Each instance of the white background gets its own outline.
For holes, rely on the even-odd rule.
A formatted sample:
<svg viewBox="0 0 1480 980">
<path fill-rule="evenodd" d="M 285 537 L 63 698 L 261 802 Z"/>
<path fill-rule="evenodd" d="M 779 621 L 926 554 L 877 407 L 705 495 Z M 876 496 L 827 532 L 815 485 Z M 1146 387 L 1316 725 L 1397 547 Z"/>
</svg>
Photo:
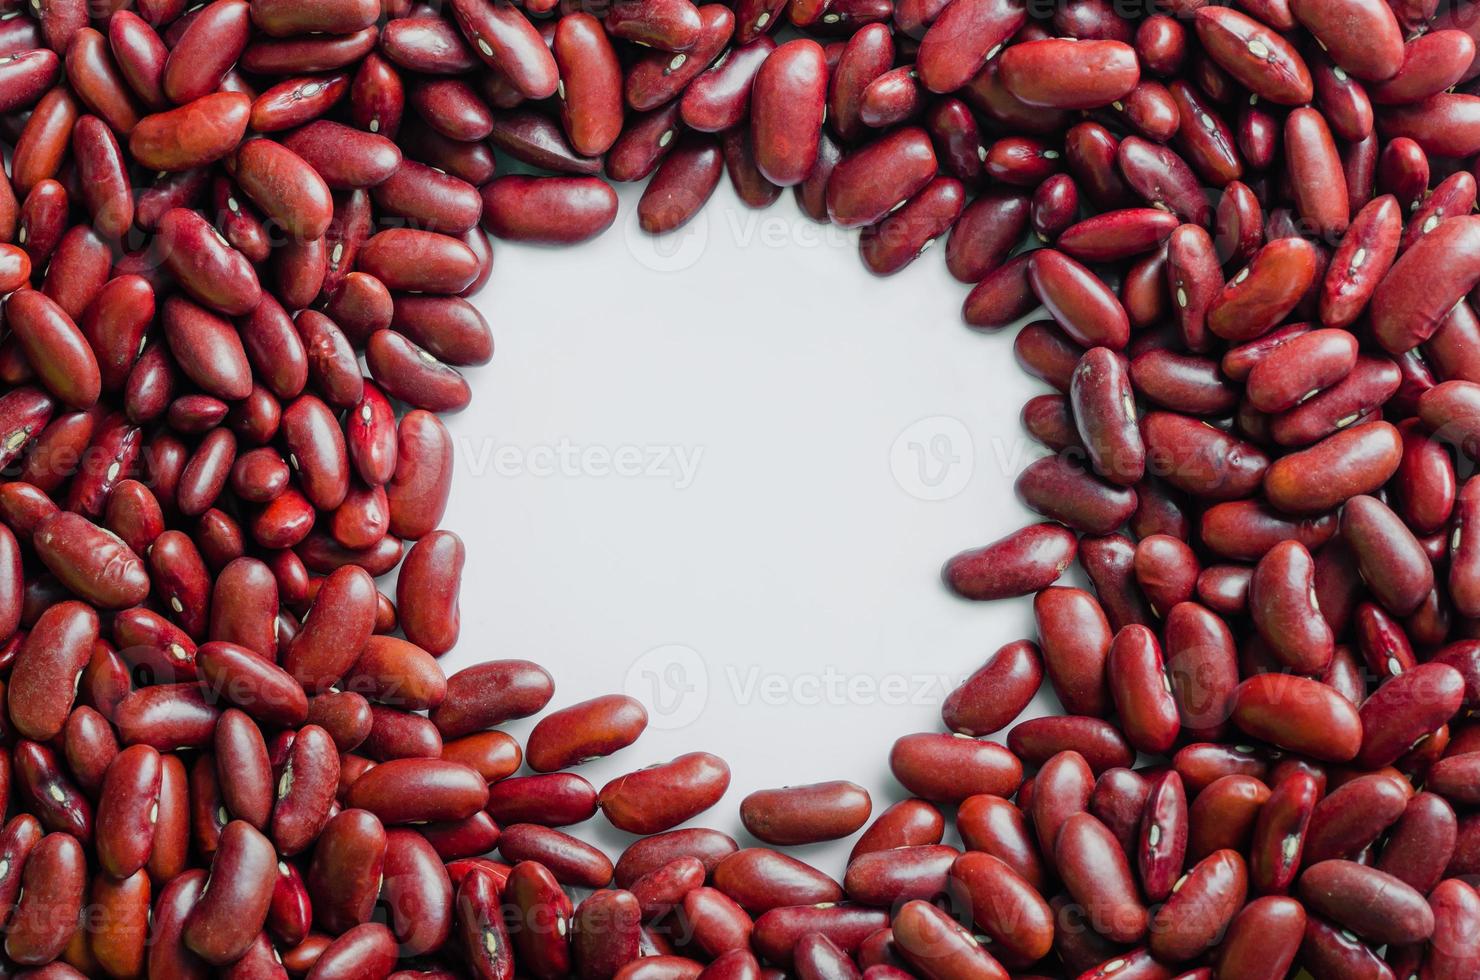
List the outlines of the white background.
<svg viewBox="0 0 1480 980">
<path fill-rule="evenodd" d="M 1010 331 L 988 336 L 965 327 L 959 312 L 967 290 L 946 272 L 943 240 L 904 272 L 883 280 L 869 274 L 857 256 L 856 235 L 809 222 L 788 192 L 769 210 L 741 206 L 725 178 L 710 205 L 684 230 L 655 242 L 635 226 L 638 187 L 622 186 L 618 223 L 595 242 L 564 251 L 497 242 L 492 280 L 476 301 L 493 328 L 497 350 L 491 365 L 471 371 L 473 406 L 449 421 L 459 457 L 446 524 L 467 541 L 460 645 L 443 660 L 449 672 L 489 658 L 529 658 L 549 668 L 558 685 L 552 708 L 623 690 L 648 705 L 651 726 L 633 747 L 578 770 L 599 787 L 614 775 L 701 748 L 722 755 L 734 773 L 727 798 L 692 823 L 724 829 L 747 843 L 737 815 L 740 798 L 753 789 L 847 777 L 869 788 L 876 814 L 902 794 L 887 770 L 888 747 L 899 734 L 939 729 L 943 696 L 1002 643 L 1033 633 L 1028 599 L 979 605 L 958 599 L 939 582 L 943 560 L 1035 519 L 1013 498 L 1012 479 L 1040 450 L 1021 433 L 1021 403 L 1046 389 L 1015 366 Z M 839 878 L 851 840 L 795 852 Z M 574 831 L 617 855 L 628 839 L 598 817 Z"/>
</svg>

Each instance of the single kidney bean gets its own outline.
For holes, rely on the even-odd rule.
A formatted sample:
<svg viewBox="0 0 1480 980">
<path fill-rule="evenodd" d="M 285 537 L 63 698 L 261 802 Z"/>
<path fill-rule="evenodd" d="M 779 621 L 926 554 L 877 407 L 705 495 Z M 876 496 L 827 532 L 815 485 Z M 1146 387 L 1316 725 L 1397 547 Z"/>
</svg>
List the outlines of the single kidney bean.
<svg viewBox="0 0 1480 980">
<path fill-rule="evenodd" d="M 1065 821 L 1054 846 L 1055 862 L 1068 890 L 1087 912 L 1088 921 L 1097 932 L 1117 942 L 1134 942 L 1145 934 L 1149 917 L 1139 898 L 1129 866 L 1119 844 L 1104 824 L 1088 813 L 1075 813 Z"/>
<path fill-rule="evenodd" d="M 1393 826 L 1376 865 L 1378 869 L 1393 875 L 1423 893 L 1428 895 L 1439 882 L 1455 850 L 1458 828 L 1454 810 L 1442 797 L 1430 792 L 1420 792 L 1407 801 L 1403 814 Z"/>
<path fill-rule="evenodd" d="M 95 844 L 99 862 L 103 870 L 117 879 L 128 878 L 146 864 L 153 849 L 157 825 L 163 766 L 159 752 L 149 746 L 137 745 L 123 750 L 110 763 L 99 795 L 95 826 Z"/>
<path fill-rule="evenodd" d="M 460 763 L 433 759 L 408 759 L 391 759 L 369 770 L 354 782 L 345 801 L 348 806 L 366 810 L 376 815 L 384 823 L 394 824 L 460 820 L 472 815 L 488 802 L 488 789 L 477 771 Z"/>
<path fill-rule="evenodd" d="M 1242 858 L 1233 850 L 1221 850 L 1200 861 L 1187 875 L 1165 905 L 1158 910 L 1151 923 L 1150 948 L 1158 960 L 1175 962 L 1193 959 L 1221 940 L 1228 925 L 1243 906 L 1247 888 L 1247 876 Z"/>
<path fill-rule="evenodd" d="M 751 93 L 751 133 L 758 168 L 769 181 L 783 187 L 799 184 L 811 170 L 818 157 L 819 134 L 825 113 L 827 85 L 827 67 L 821 46 L 809 39 L 799 39 L 781 45 L 769 54 L 756 73 Z"/>
<path fill-rule="evenodd" d="M 1054 930 L 1053 915 L 1049 906 L 1033 887 L 1016 874 L 1006 863 L 988 854 L 973 852 L 959 856 L 951 866 L 951 882 L 963 890 L 968 899 L 973 921 L 991 940 L 997 955 L 1011 964 L 1029 964 L 1038 961 L 1050 951 Z"/>
<path fill-rule="evenodd" d="M 1332 791 L 1318 803 L 1312 812 L 1302 859 L 1307 864 L 1314 864 L 1324 860 L 1351 857 L 1371 844 L 1402 815 L 1411 790 L 1399 779 L 1378 773 L 1352 778 Z"/>
<path fill-rule="evenodd" d="M 1259 634 L 1276 658 L 1291 669 L 1308 674 L 1320 673 L 1329 664 L 1334 648 L 1334 638 L 1330 626 L 1321 615 L 1314 588 L 1314 564 L 1308 551 L 1299 541 L 1287 540 L 1275 545 L 1256 565 L 1249 591 L 1249 607 Z"/>
<path fill-rule="evenodd" d="M 1330 918 L 1367 940 L 1376 944 L 1421 942 L 1429 937 L 1434 927 L 1434 914 L 1421 895 L 1399 880 L 1379 870 L 1343 860 L 1327 860 L 1311 866 L 1300 876 L 1299 893 L 1310 910 Z"/>
<path fill-rule="evenodd" d="M 6 930 L 5 953 L 11 960 L 22 965 L 37 966 L 50 962 L 61 953 L 77 928 L 77 916 L 81 909 L 86 882 L 86 860 L 82 847 L 74 837 L 65 833 L 52 833 L 38 841 L 25 859 L 21 894 Z"/>
<path fill-rule="evenodd" d="M 1248 976 L 1252 980 L 1276 980 L 1286 974 L 1300 950 L 1306 927 L 1306 914 L 1299 902 L 1282 896 L 1264 896 L 1251 902 L 1229 922 L 1223 943 L 1217 955 L 1218 969 L 1222 975 Z"/>
<path fill-rule="evenodd" d="M 1134 50 L 1130 45 L 1114 40 L 1081 40 L 1053 38 L 1018 43 L 1007 48 L 1002 55 L 999 68 L 1001 82 L 1014 97 L 1029 105 L 1063 109 L 1092 109 L 1105 106 L 1127 97 L 1135 89 L 1140 77 Z"/>
<path fill-rule="evenodd" d="M 1082 756 L 1094 773 L 1099 774 L 1109 769 L 1131 765 L 1134 760 L 1134 751 L 1116 726 L 1099 718 L 1065 715 L 1038 717 L 1021 722 L 1010 731 L 1007 740 L 1009 748 L 1027 765 L 1040 766 L 1053 756 L 1071 748 Z"/>
<path fill-rule="evenodd" d="M 238 959 L 256 937 L 265 922 L 277 875 L 276 855 L 268 839 L 245 821 L 236 820 L 226 825 L 212 861 L 211 872 L 197 904 L 184 919 L 182 937 L 189 948 L 208 962 L 221 965 Z"/>
<path fill-rule="evenodd" d="M 1480 222 L 1464 216 L 1449 219 L 1424 236 L 1398 258 L 1372 294 L 1370 312 L 1373 334 L 1383 348 L 1392 353 L 1401 353 L 1428 339 L 1454 306 L 1480 279 Z"/>
<path fill-rule="evenodd" d="M 720 861 L 712 872 L 713 887 L 751 914 L 760 914 L 773 909 L 799 905 L 813 905 L 841 901 L 843 889 L 828 876 L 796 859 L 776 851 L 763 848 L 750 848 L 737 851 Z"/>
<path fill-rule="evenodd" d="M 618 777 L 602 788 L 598 798 L 602 811 L 613 825 L 633 833 L 654 833 L 669 829 L 714 805 L 730 785 L 729 767 L 719 758 L 708 753 L 694 752 L 679 757 L 669 762 Z"/>
<path fill-rule="evenodd" d="M 543 718 L 531 732 L 526 747 L 526 758 L 531 768 L 538 772 L 552 772 L 610 754 L 633 743 L 647 725 L 647 713 L 640 703 L 624 695 L 610 695 L 585 702 L 556 712 Z"/>
<path fill-rule="evenodd" d="M 36 621 L 22 642 L 6 686 L 7 706 L 11 723 L 21 735 L 47 741 L 60 733 L 71 710 L 81 673 L 91 658 L 99 632 L 99 619 L 93 609 L 81 602 L 67 601 L 50 606 Z"/>
<path fill-rule="evenodd" d="M 1016 641 L 1001 648 L 992 655 L 987 662 L 948 696 L 942 707 L 942 718 L 948 728 L 961 734 L 973 736 L 988 735 L 1000 730 L 1017 718 L 1036 693 L 1043 679 L 1043 666 L 1038 648 L 1029 641 Z"/>
<path fill-rule="evenodd" d="M 976 977 L 985 980 L 1005 980 L 1008 974 L 992 955 L 982 949 L 970 932 L 934 906 L 922 900 L 915 900 L 905 904 L 894 916 L 892 922 L 895 946 L 910 964 L 931 980 L 945 980 L 956 977 Z"/>
<path fill-rule="evenodd" d="M 330 574 L 320 589 L 300 631 L 289 646 L 283 667 L 315 694 L 324 690 L 341 678 L 358 657 L 373 630 L 376 594 L 373 580 L 361 567 L 346 565 Z"/>
<path fill-rule="evenodd" d="M 1174 743 L 1180 730 L 1179 712 L 1162 661 L 1161 650 L 1153 632 L 1143 626 L 1132 624 L 1118 632 L 1109 649 L 1106 669 L 1111 694 L 1119 713 L 1128 741 L 1140 751 L 1163 753 Z"/>
<path fill-rule="evenodd" d="M 432 711 L 432 719 L 445 738 L 454 738 L 535 713 L 542 709 L 553 695 L 553 681 L 543 669 L 528 661 L 490 661 L 461 671 L 449 677 L 446 698 Z"/>
<path fill-rule="evenodd" d="M 330 818 L 339 779 L 339 756 L 334 742 L 323 728 L 310 724 L 299 730 L 294 738 L 286 761 L 281 767 L 270 827 L 271 836 L 279 852 L 286 856 L 301 852 L 316 839 Z"/>
<path fill-rule="evenodd" d="M 1428 663 L 1394 676 L 1385 682 L 1362 704 L 1359 712 L 1363 731 L 1362 749 L 1356 761 L 1365 769 L 1374 769 L 1394 763 L 1414 744 L 1449 721 L 1459 709 L 1464 697 L 1465 683 L 1460 672 L 1445 663 Z"/>
<path fill-rule="evenodd" d="M 1076 751 L 1065 749 L 1046 761 L 1034 780 L 1032 798 L 1025 803 L 1024 810 L 1033 823 L 1037 839 L 1046 843 L 1045 853 L 1050 857 L 1053 853 L 1053 847 L 1064 824 L 1073 814 L 1087 811 L 1095 785 L 1095 778 L 1083 757 Z"/>
<path fill-rule="evenodd" d="M 892 907 L 903 901 L 919 898 L 931 899 L 946 893 L 952 865 L 961 852 L 955 848 L 941 845 L 919 845 L 870 852 L 849 862 L 843 884 L 850 899 L 866 905 Z"/>
<path fill-rule="evenodd" d="M 1051 587 L 1038 593 L 1034 601 L 1034 610 L 1039 632 L 1039 641 L 1050 682 L 1068 711 L 1075 714 L 1103 717 L 1108 711 L 1110 700 L 1107 682 L 1107 659 L 1113 637 L 1102 609 L 1089 593 L 1073 588 Z"/>
<path fill-rule="evenodd" d="M 1393 475 L 1401 459 L 1401 438 L 1396 428 L 1386 422 L 1372 421 L 1337 432 L 1310 448 L 1284 456 L 1269 467 L 1264 479 L 1266 496 L 1277 509 L 1296 514 L 1307 514 L 1329 510 L 1355 496 L 1377 489 Z"/>
<path fill-rule="evenodd" d="M 366 811 L 352 808 L 342 811 L 330 819 L 319 836 L 306 878 L 314 910 L 315 920 L 328 930 L 343 931 L 368 920 L 379 890 L 386 847 L 386 833 L 379 820 Z"/>
<path fill-rule="evenodd" d="M 1012 753 L 998 745 L 957 735 L 920 733 L 902 737 L 896 741 L 890 755 L 890 767 L 896 778 L 914 794 L 928 800 L 943 802 L 957 802 L 978 793 L 1009 797 L 1022 781 L 1022 765 Z M 947 778 L 945 769 L 954 774 Z"/>
<path fill-rule="evenodd" d="M 1074 534 L 1058 524 L 1045 523 L 1026 527 L 981 549 L 961 553 L 950 560 L 942 572 L 947 585 L 965 598 L 981 600 L 1013 597 L 1037 591 L 1055 582 L 1074 559 L 1077 548 Z"/>
<path fill-rule="evenodd" d="M 851 782 L 835 781 L 780 789 L 755 791 L 742 800 L 740 809 L 742 822 L 753 835 L 769 844 L 792 845 L 835 839 L 850 835 L 863 826 L 872 810 L 871 800 L 866 790 Z"/>
<path fill-rule="evenodd" d="M 1354 758 L 1360 749 L 1361 723 L 1355 707 L 1337 692 L 1318 681 L 1294 675 L 1264 674 L 1248 678 L 1239 685 L 1232 698 L 1232 721 L 1243 731 L 1285 749 L 1297 751 L 1323 761 L 1346 762 Z"/>
</svg>

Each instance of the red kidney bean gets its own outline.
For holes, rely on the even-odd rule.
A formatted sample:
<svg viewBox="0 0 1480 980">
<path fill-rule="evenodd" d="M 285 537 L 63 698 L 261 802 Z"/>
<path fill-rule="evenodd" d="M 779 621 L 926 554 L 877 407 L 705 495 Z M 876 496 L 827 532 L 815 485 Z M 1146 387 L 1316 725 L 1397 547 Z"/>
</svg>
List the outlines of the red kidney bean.
<svg viewBox="0 0 1480 980">
<path fill-rule="evenodd" d="M 1312 911 L 1329 917 L 1370 942 L 1380 944 L 1421 942 L 1433 932 L 1434 914 L 1420 894 L 1407 885 L 1383 872 L 1348 861 L 1330 860 L 1313 865 L 1301 875 L 1299 888 L 1302 899 Z"/>
<path fill-rule="evenodd" d="M 920 845 L 870 852 L 850 861 L 844 879 L 844 888 L 851 900 L 867 905 L 890 907 L 915 898 L 931 899 L 946 892 L 952 865 L 961 852 L 955 848 L 941 845 Z"/>
<path fill-rule="evenodd" d="M 769 54 L 756 73 L 751 96 L 751 133 L 758 168 L 769 181 L 782 187 L 800 184 L 818 159 L 818 137 L 826 109 L 827 69 L 822 49 L 814 40 L 799 39 L 781 45 Z"/>
<path fill-rule="evenodd" d="M 1083 757 L 1076 751 L 1065 749 L 1046 761 L 1034 781 L 1032 797 L 1025 805 L 1026 815 L 1032 819 L 1037 839 L 1046 843 L 1045 855 L 1052 857 L 1054 844 L 1066 820 L 1075 813 L 1086 812 L 1094 789 L 1095 779 Z"/>
<path fill-rule="evenodd" d="M 1360 712 L 1363 724 L 1363 747 L 1358 759 L 1363 768 L 1373 769 L 1393 763 L 1414 744 L 1446 723 L 1458 711 L 1464 696 L 1464 680 L 1458 671 L 1444 663 L 1429 663 L 1399 674 L 1384 682 L 1362 706 Z"/>
<path fill-rule="evenodd" d="M 776 851 L 762 848 L 751 848 L 737 851 L 720 861 L 712 872 L 713 886 L 748 912 L 758 914 L 774 909 L 798 905 L 813 905 L 839 901 L 843 896 L 843 889 L 828 876 L 796 859 Z"/>
<path fill-rule="evenodd" d="M 1285 456 L 1271 465 L 1265 477 L 1265 494 L 1274 507 L 1291 513 L 1306 514 L 1330 509 L 1357 495 L 1371 492 L 1387 481 L 1396 470 L 1401 458 L 1401 437 L 1393 426 L 1384 422 L 1368 422 L 1333 434 L 1311 448 Z M 1315 483 L 1315 472 L 1321 473 L 1320 486 Z"/>
<path fill-rule="evenodd" d="M 1303 856 L 1304 863 L 1313 864 L 1325 860 L 1355 855 L 1371 844 L 1401 816 L 1411 791 L 1401 780 L 1379 773 L 1354 778 L 1335 789 L 1318 803 L 1311 815 Z"/>
<path fill-rule="evenodd" d="M 922 900 L 907 902 L 895 915 L 892 921 L 895 945 L 902 956 L 924 975 L 932 980 L 945 980 L 956 977 L 977 977 L 986 980 L 1005 980 L 1007 972 L 992 955 L 982 949 L 970 932 L 934 906 Z"/>
<path fill-rule="evenodd" d="M 1465 217 L 1457 217 L 1444 222 L 1402 254 L 1383 278 L 1372 295 L 1370 313 L 1374 336 L 1382 347 L 1392 353 L 1402 353 L 1429 338 L 1452 308 L 1480 279 L 1480 267 L 1471 269 L 1469 261 L 1480 247 L 1480 223 Z M 1453 262 L 1435 263 L 1436 256 L 1454 256 Z"/>
<path fill-rule="evenodd" d="M 319 836 L 306 878 L 317 922 L 330 931 L 343 931 L 368 920 L 379 890 L 386 847 L 386 833 L 379 821 L 365 810 L 345 809 L 330 819 Z"/>
<path fill-rule="evenodd" d="M 7 925 L 5 952 L 10 959 L 22 965 L 37 966 L 50 962 L 60 954 L 76 929 L 86 884 L 86 859 L 81 846 L 76 839 L 65 833 L 52 833 L 38 841 L 25 859 L 22 889 L 14 912 Z"/>
<path fill-rule="evenodd" d="M 1026 964 L 1038 961 L 1050 951 L 1054 930 L 1053 915 L 1048 905 L 1031 885 L 1018 876 L 1007 864 L 988 854 L 973 852 L 957 857 L 951 869 L 952 884 L 963 889 L 968 899 L 974 925 L 983 930 L 992 942 L 995 955 L 1009 963 Z"/>
<path fill-rule="evenodd" d="M 94 610 L 82 603 L 68 601 L 53 605 L 40 616 L 22 642 L 6 686 L 7 703 L 10 721 L 18 732 L 26 737 L 48 740 L 60 733 L 72 706 L 80 675 L 90 659 L 98 637 L 99 619 Z"/>
<path fill-rule="evenodd" d="M 1323 761 L 1346 762 L 1354 758 L 1360 749 L 1361 724 L 1355 708 L 1341 695 L 1317 681 L 1293 675 L 1264 674 L 1245 679 L 1235 691 L 1232 701 L 1232 721 L 1243 731 L 1277 746 L 1302 753 Z"/>
<path fill-rule="evenodd" d="M 1315 566 L 1308 551 L 1297 541 L 1286 539 L 1269 550 L 1256 566 L 1250 583 L 1249 607 L 1259 634 L 1277 660 L 1293 670 L 1308 674 L 1320 673 L 1329 664 L 1334 648 L 1332 629 L 1321 615 L 1314 587 Z"/>
<path fill-rule="evenodd" d="M 553 695 L 553 681 L 543 669 L 528 661 L 494 661 L 468 668 L 448 678 L 447 695 L 432 713 L 432 719 L 445 738 L 454 738 L 536 713 L 544 707 Z"/>
<path fill-rule="evenodd" d="M 1010 46 L 1003 52 L 1000 62 L 1000 79 L 1013 96 L 1029 105 L 1063 109 L 1092 109 L 1108 105 L 1129 95 L 1140 80 L 1134 49 L 1127 44 L 1113 40 L 1082 40 L 1056 38 L 1023 42 Z"/>
<path fill-rule="evenodd" d="M 376 595 L 373 579 L 359 566 L 347 565 L 329 574 L 304 621 L 302 629 L 290 643 L 283 665 L 286 670 L 313 692 L 321 692 L 340 679 L 355 661 L 373 632 Z"/>
<path fill-rule="evenodd" d="M 890 755 L 890 767 L 897 780 L 914 794 L 928 800 L 943 802 L 957 802 L 977 793 L 1008 797 L 1017 789 L 1022 780 L 1022 766 L 1015 756 L 1000 746 L 959 735 L 920 733 L 902 737 L 896 741 Z M 955 777 L 948 777 L 941 767 L 950 767 Z"/>
<path fill-rule="evenodd" d="M 1099 718 L 1066 715 L 1040 717 L 1021 722 L 1010 731 L 1007 740 L 1009 748 L 1027 765 L 1042 765 L 1051 757 L 1067 749 L 1073 749 L 1084 758 L 1093 772 L 1099 774 L 1116 767 L 1129 766 L 1134 760 L 1134 751 L 1116 726 Z"/>
<path fill-rule="evenodd" d="M 1024 595 L 1046 587 L 1058 579 L 1074 558 L 1076 546 L 1073 534 L 1056 524 L 1039 524 L 1030 526 L 976 551 L 963 552 L 948 562 L 943 573 L 946 583 L 965 598 L 982 600 Z"/>
<path fill-rule="evenodd" d="M 1107 659 L 1113 637 L 1103 611 L 1091 595 L 1079 589 L 1053 587 L 1039 592 L 1034 601 L 1034 612 L 1048 678 L 1066 709 L 1073 714 L 1103 716 L 1107 713 L 1110 701 L 1107 679 Z"/>
<path fill-rule="evenodd" d="M 1172 747 L 1180 730 L 1178 710 L 1163 665 L 1160 647 L 1152 631 L 1143 626 L 1132 624 L 1118 632 L 1109 650 L 1106 668 L 1111 694 L 1119 713 L 1128 741 L 1140 751 L 1163 753 Z"/>
<path fill-rule="evenodd" d="M 1148 915 L 1138 896 L 1130 869 L 1120 846 L 1106 827 L 1089 813 L 1078 813 L 1069 817 L 1063 825 L 1054 848 L 1055 861 L 1070 893 L 1083 907 L 1094 930 L 1117 942 L 1134 942 L 1146 933 Z"/>
<path fill-rule="evenodd" d="M 949 695 L 942 707 L 942 718 L 948 728 L 961 734 L 973 736 L 988 735 L 1000 730 L 1017 718 L 1036 693 L 1043 679 L 1043 667 L 1038 648 L 1028 641 L 1016 641 L 997 650 L 986 663 Z"/>
<path fill-rule="evenodd" d="M 1439 883 L 1454 852 L 1457 835 L 1457 822 L 1453 808 L 1441 797 L 1431 792 L 1420 792 L 1407 800 L 1403 813 L 1393 825 L 1376 865 L 1378 869 L 1393 875 L 1422 893 L 1429 894 Z"/>
<path fill-rule="evenodd" d="M 603 787 L 599 795 L 600 806 L 607 819 L 616 827 L 635 833 L 654 833 L 669 829 L 714 805 L 729 786 L 730 772 L 724 761 L 708 753 L 696 752 L 681 756 L 669 762 L 618 777 Z"/>
<path fill-rule="evenodd" d="M 835 839 L 850 835 L 863 826 L 872 810 L 871 800 L 866 790 L 851 782 L 838 781 L 770 790 L 759 790 L 748 795 L 741 803 L 741 818 L 747 829 L 760 840 L 773 844 L 792 845 Z"/>
<path fill-rule="evenodd" d="M 1217 957 L 1219 972 L 1228 975 L 1247 975 L 1253 980 L 1271 980 L 1286 974 L 1300 950 L 1306 927 L 1306 913 L 1297 901 L 1280 896 L 1265 896 L 1251 902 L 1232 919 Z"/>
<path fill-rule="evenodd" d="M 277 875 L 276 856 L 270 842 L 246 822 L 237 820 L 226 825 L 212 861 L 211 870 L 198 902 L 184 920 L 182 937 L 189 948 L 208 962 L 219 965 L 237 960 L 256 937 L 265 922 Z"/>
</svg>

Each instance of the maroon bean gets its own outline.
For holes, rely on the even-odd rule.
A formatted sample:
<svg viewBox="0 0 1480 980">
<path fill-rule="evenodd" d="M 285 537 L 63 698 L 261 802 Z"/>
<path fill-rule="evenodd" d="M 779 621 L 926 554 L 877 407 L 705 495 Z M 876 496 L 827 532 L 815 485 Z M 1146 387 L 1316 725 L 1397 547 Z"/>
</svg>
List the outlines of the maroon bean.
<svg viewBox="0 0 1480 980">
<path fill-rule="evenodd" d="M 1250 902 L 1230 923 L 1222 946 L 1218 954 L 1218 970 L 1225 975 L 1247 975 L 1253 980 L 1274 980 L 1287 972 L 1298 954 L 1305 931 L 1306 917 L 1304 909 L 1295 900 L 1279 896 L 1265 896 Z"/>
<path fill-rule="evenodd" d="M 1108 105 L 1129 95 L 1140 79 L 1134 49 L 1122 42 L 1111 40 L 1083 40 L 1056 38 L 1024 42 L 1010 46 L 1003 52 L 1000 68 L 1002 82 L 1010 93 L 1026 104 L 1063 109 L 1091 109 Z"/>
<path fill-rule="evenodd" d="M 1429 338 L 1452 308 L 1480 279 L 1480 266 L 1471 267 L 1472 256 L 1480 254 L 1480 224 L 1465 217 L 1457 217 L 1444 222 L 1402 254 L 1383 278 L 1372 295 L 1370 310 L 1374 335 L 1383 348 L 1392 353 L 1402 353 Z M 1435 256 L 1454 256 L 1450 262 L 1435 262 Z"/>
<path fill-rule="evenodd" d="M 1408 801 L 1410 790 L 1402 780 L 1378 773 L 1354 778 L 1333 790 L 1317 804 L 1311 814 L 1302 859 L 1307 865 L 1334 858 L 1345 858 L 1359 853 L 1374 842 L 1401 816 Z"/>
<path fill-rule="evenodd" d="M 1040 590 L 1056 581 L 1073 560 L 1076 549 L 1075 535 L 1056 524 L 1047 523 L 1027 527 L 979 550 L 964 552 L 948 562 L 943 573 L 946 583 L 964 598 L 983 600 L 1023 595 Z"/>
<path fill-rule="evenodd" d="M 974 673 L 948 696 L 942 707 L 942 718 L 948 728 L 961 734 L 975 736 L 991 734 L 1005 727 L 1018 717 L 1037 692 L 1043 677 L 1043 666 L 1037 646 L 1027 641 L 1016 641 L 999 649 Z"/>
<path fill-rule="evenodd" d="M 814 40 L 799 39 L 781 45 L 769 54 L 756 73 L 751 96 L 751 131 L 757 165 L 764 176 L 773 183 L 783 187 L 799 184 L 812 169 L 818 158 L 819 135 L 826 109 L 827 69 L 822 49 Z M 829 202 L 834 196 L 829 189 Z"/>
<path fill-rule="evenodd" d="M 386 833 L 378 820 L 366 811 L 347 808 L 330 819 L 319 836 L 306 878 L 314 908 L 315 920 L 327 929 L 337 931 L 347 930 L 368 920 L 378 894 L 386 846 Z"/>
<path fill-rule="evenodd" d="M 1140 751 L 1163 754 L 1171 747 L 1180 731 L 1178 708 L 1163 666 L 1161 651 L 1154 634 L 1146 627 L 1132 624 L 1118 632 L 1109 650 L 1106 670 L 1112 697 L 1116 705 L 1128 741 Z"/>
<path fill-rule="evenodd" d="M 629 832 L 650 834 L 669 829 L 714 805 L 729 787 L 730 771 L 724 761 L 709 753 L 695 752 L 681 756 L 669 762 L 618 777 L 602 788 L 599 799 L 602 811 L 613 825 Z"/>
<path fill-rule="evenodd" d="M 1083 906 L 1094 929 L 1114 941 L 1134 942 L 1146 933 L 1148 915 L 1137 894 L 1131 872 L 1120 846 L 1105 826 L 1088 813 L 1076 813 L 1065 821 L 1054 846 L 1055 861 L 1070 893 Z"/>
<path fill-rule="evenodd" d="M 496 236 L 513 240 L 554 244 L 572 244 L 592 238 L 608 228 L 616 218 L 616 196 L 608 185 L 595 177 L 539 177 L 508 176 L 497 178 L 483 188 L 484 227 Z"/>
<path fill-rule="evenodd" d="M 22 965 L 37 966 L 50 962 L 60 954 L 77 928 L 77 916 L 81 909 L 86 881 L 86 859 L 82 848 L 76 839 L 66 833 L 52 833 L 38 841 L 25 859 L 21 892 L 14 912 L 7 925 L 5 951 L 10 959 Z"/>
<path fill-rule="evenodd" d="M 237 960 L 256 937 L 265 922 L 277 875 L 276 856 L 270 842 L 246 822 L 238 820 L 227 824 L 212 861 L 211 872 L 197 904 L 185 918 L 182 935 L 187 946 L 208 962 L 220 965 Z"/>
<path fill-rule="evenodd" d="M 1301 875 L 1299 888 L 1302 899 L 1312 911 L 1329 917 L 1371 942 L 1380 944 L 1421 942 L 1433 932 L 1434 914 L 1420 895 L 1406 884 L 1379 870 L 1343 860 L 1330 860 L 1313 865 Z"/>
<path fill-rule="evenodd" d="M 1232 721 L 1243 731 L 1280 747 L 1301 752 L 1322 761 L 1343 762 L 1352 760 L 1360 749 L 1361 723 L 1354 706 L 1334 690 L 1317 681 L 1294 675 L 1265 674 L 1248 678 L 1239 685 L 1232 698 Z"/>
<path fill-rule="evenodd" d="M 777 908 L 839 901 L 843 893 L 838 884 L 826 875 L 792 857 L 764 848 L 741 849 L 720 861 L 713 871 L 713 886 L 751 914 L 758 914 Z"/>
<path fill-rule="evenodd" d="M 872 802 L 866 790 L 852 782 L 837 781 L 810 785 L 755 791 L 742 800 L 740 809 L 742 821 L 750 832 L 759 839 L 771 844 L 792 845 L 835 839 L 850 835 L 863 826 L 871 812 Z"/>
</svg>

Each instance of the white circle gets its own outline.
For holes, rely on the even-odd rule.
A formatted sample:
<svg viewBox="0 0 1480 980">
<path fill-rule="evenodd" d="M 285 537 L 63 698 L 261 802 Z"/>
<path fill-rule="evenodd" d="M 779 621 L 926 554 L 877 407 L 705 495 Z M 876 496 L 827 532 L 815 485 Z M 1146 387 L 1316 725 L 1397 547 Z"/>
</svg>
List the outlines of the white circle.
<svg viewBox="0 0 1480 980">
<path fill-rule="evenodd" d="M 698 720 L 707 705 L 709 692 L 709 672 L 707 664 L 698 652 L 686 646 L 671 644 L 649 650 L 634 661 L 628 669 L 624 684 L 625 693 L 643 703 L 648 711 L 650 728 L 667 731 L 684 728 Z"/>
<path fill-rule="evenodd" d="M 974 445 L 970 432 L 960 419 L 950 416 L 933 416 L 918 420 L 902 431 L 895 439 L 890 450 L 890 469 L 897 484 L 909 495 L 923 501 L 944 501 L 956 496 L 968 485 L 974 473 L 975 459 Z"/>
</svg>

